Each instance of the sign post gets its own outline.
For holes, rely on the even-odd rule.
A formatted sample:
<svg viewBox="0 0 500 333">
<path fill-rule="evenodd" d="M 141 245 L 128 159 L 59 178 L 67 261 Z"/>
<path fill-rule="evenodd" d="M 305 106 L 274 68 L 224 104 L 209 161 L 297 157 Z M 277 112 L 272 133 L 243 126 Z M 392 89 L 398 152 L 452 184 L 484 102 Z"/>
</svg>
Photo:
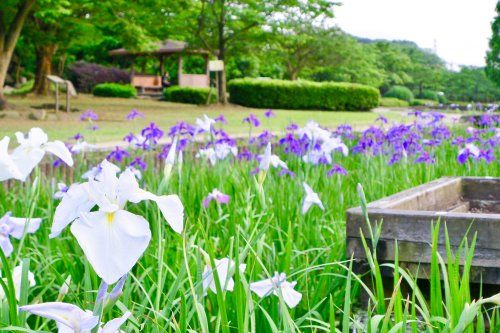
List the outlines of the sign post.
<svg viewBox="0 0 500 333">
<path fill-rule="evenodd" d="M 208 66 L 209 73 L 214 71 L 216 75 L 215 86 L 216 91 L 217 95 L 217 101 L 218 103 L 220 98 L 219 93 L 219 86 L 220 72 L 224 71 L 224 62 L 221 60 L 213 60 L 209 61 Z M 207 101 L 207 104 L 209 104 L 211 96 L 212 90 L 213 89 L 210 89 Z M 223 94 L 227 93 L 224 90 Z"/>
</svg>

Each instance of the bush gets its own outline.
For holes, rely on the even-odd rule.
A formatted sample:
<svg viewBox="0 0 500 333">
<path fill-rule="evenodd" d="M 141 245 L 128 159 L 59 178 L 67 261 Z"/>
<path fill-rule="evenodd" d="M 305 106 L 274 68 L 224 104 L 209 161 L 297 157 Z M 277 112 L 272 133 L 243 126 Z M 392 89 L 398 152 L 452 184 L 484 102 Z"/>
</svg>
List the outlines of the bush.
<svg viewBox="0 0 500 333">
<path fill-rule="evenodd" d="M 199 105 L 202 104 L 206 104 L 210 90 L 209 88 L 203 88 L 183 87 L 175 86 L 164 90 L 164 96 L 165 100 L 173 102 L 195 104 Z M 216 103 L 216 92 L 212 91 L 210 103 Z"/>
<path fill-rule="evenodd" d="M 381 97 L 380 105 L 386 107 L 408 107 L 409 105 L 410 104 L 406 101 L 391 97 L 383 97 L 382 99 Z"/>
<path fill-rule="evenodd" d="M 433 100 L 434 101 L 439 102 L 439 98 L 437 92 L 430 90 L 425 90 L 420 94 L 418 95 L 419 99 Z"/>
<path fill-rule="evenodd" d="M 136 96 L 137 94 L 136 88 L 128 84 L 108 83 L 103 83 L 95 86 L 93 90 L 93 95 L 97 96 L 108 97 L 114 97 L 131 98 Z"/>
<path fill-rule="evenodd" d="M 423 99 L 416 99 L 409 103 L 413 106 L 436 106 L 437 102 L 433 100 Z"/>
<path fill-rule="evenodd" d="M 112 67 L 107 67 L 96 64 L 84 62 L 76 62 L 68 67 L 67 74 L 68 79 L 72 82 L 78 92 L 83 93 L 91 93 L 96 85 L 103 83 L 115 83 L 130 84 L 130 74 L 124 70 Z"/>
<path fill-rule="evenodd" d="M 237 104 L 250 107 L 263 108 L 300 109 L 345 110 L 368 110 L 378 106 L 380 97 L 379 91 L 375 88 L 363 85 L 350 83 L 328 82 L 294 81 L 263 79 L 248 79 L 236 79 L 229 82 L 228 87 L 231 102 Z"/>
<path fill-rule="evenodd" d="M 445 93 L 438 93 L 438 99 L 439 103 L 444 104 L 448 104 L 448 102 L 449 102 L 447 98 L 444 94 Z"/>
<path fill-rule="evenodd" d="M 406 87 L 402 86 L 393 86 L 385 93 L 384 97 L 391 97 L 406 101 L 410 103 L 413 101 L 414 97 L 413 92 L 412 94 L 411 90 Z"/>
</svg>

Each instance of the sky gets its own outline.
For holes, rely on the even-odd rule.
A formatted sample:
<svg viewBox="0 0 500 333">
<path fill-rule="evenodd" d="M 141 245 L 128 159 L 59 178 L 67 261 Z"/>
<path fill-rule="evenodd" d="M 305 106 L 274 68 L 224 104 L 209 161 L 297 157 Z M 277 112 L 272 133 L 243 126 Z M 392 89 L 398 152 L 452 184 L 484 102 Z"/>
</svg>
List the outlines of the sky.
<svg viewBox="0 0 500 333">
<path fill-rule="evenodd" d="M 435 49 L 438 55 L 446 61 L 453 69 L 461 65 L 485 66 L 485 55 L 488 48 L 488 42 L 491 35 L 491 24 L 496 14 L 495 10 L 496 0 L 351 0 L 340 0 L 343 5 L 335 8 L 335 17 L 332 22 L 351 35 L 374 39 L 407 40 L 413 41 L 423 48 Z"/>
</svg>

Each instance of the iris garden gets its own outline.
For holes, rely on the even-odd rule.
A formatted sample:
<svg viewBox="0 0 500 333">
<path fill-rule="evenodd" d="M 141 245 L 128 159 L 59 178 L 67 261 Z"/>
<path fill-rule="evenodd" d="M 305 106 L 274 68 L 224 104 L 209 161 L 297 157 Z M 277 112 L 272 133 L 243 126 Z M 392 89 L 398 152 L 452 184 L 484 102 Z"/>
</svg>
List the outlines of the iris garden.
<svg viewBox="0 0 500 333">
<path fill-rule="evenodd" d="M 266 118 L 279 117 L 279 112 L 266 111 L 262 120 L 251 114 L 240 117 L 248 136 L 233 137 L 225 132 L 226 120 L 223 115 L 215 118 L 204 116 L 191 124 L 181 121 L 171 128 L 160 128 L 154 123 L 125 137 L 127 148 L 117 147 L 102 159 L 85 139 L 99 128 L 99 115 L 89 109 L 80 119 L 88 124 L 86 133 L 77 133 L 65 143 L 51 140 L 39 127 L 16 135 L 17 144 L 7 136 L 0 141 L 0 197 L 0 239 L 2 271 L 0 324 L 8 331 L 111 332 L 272 332 L 351 332 L 356 331 L 379 332 L 496 332 L 499 319 L 499 295 L 473 300 L 465 277 L 458 275 L 443 283 L 443 299 L 431 298 L 429 309 L 413 278 L 401 273 L 413 291 L 404 295 L 396 281 L 393 295 L 385 296 L 377 289 L 372 291 L 352 270 L 352 262 L 345 251 L 345 211 L 349 208 L 443 176 L 500 176 L 498 157 L 500 138 L 498 113 L 487 112 L 465 124 L 449 123 L 440 113 L 415 111 L 408 114 L 406 123 L 394 123 L 381 116 L 367 130 L 357 133 L 347 123 L 330 130 L 312 121 L 301 127 L 292 122 L 279 133 L 265 130 Z M 460 300 L 453 299 L 446 286 L 458 286 Z M 356 300 L 362 290 L 371 296 L 368 305 Z M 132 122 L 145 115 L 133 109 L 126 119 Z M 41 171 L 47 162 L 55 170 L 50 176 Z M 371 263 L 375 281 L 378 267 L 375 254 Z M 159 145 L 159 139 L 169 138 L 169 144 Z M 71 177 L 64 171 L 72 167 Z"/>
</svg>

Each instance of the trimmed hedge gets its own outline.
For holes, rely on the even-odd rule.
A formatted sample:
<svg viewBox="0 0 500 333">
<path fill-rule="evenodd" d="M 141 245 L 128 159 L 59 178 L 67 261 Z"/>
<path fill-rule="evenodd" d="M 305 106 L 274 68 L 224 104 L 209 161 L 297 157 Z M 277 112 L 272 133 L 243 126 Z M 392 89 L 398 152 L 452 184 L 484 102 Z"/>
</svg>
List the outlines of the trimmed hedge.
<svg viewBox="0 0 500 333">
<path fill-rule="evenodd" d="M 410 103 L 414 100 L 414 96 L 411 90 L 406 87 L 402 86 L 393 86 L 385 93 L 384 97 L 391 97 L 406 101 Z"/>
<path fill-rule="evenodd" d="M 416 99 L 412 101 L 411 106 L 434 106 L 438 103 L 436 101 L 427 99 Z"/>
<path fill-rule="evenodd" d="M 196 105 L 205 104 L 207 101 L 210 90 L 209 88 L 202 88 L 184 87 L 174 86 L 168 88 L 164 90 L 164 96 L 165 100 L 173 102 L 193 104 L 198 104 Z M 216 103 L 216 92 L 212 91 L 210 103 Z"/>
<path fill-rule="evenodd" d="M 380 95 L 378 89 L 369 86 L 358 84 L 335 82 L 290 81 L 283 80 L 263 79 L 246 79 L 234 79 L 228 83 L 228 88 L 231 102 L 237 104 L 250 107 L 261 108 L 290 109 L 343 110 L 357 111 L 358 110 L 368 110 L 377 107 L 379 104 Z"/>
<path fill-rule="evenodd" d="M 439 97 L 437 93 L 437 92 L 430 90 L 424 90 L 418 97 L 419 99 L 432 100 L 438 102 L 439 102 Z"/>
<path fill-rule="evenodd" d="M 103 83 L 115 83 L 130 84 L 130 73 L 124 70 L 114 67 L 108 67 L 97 64 L 80 61 L 70 65 L 66 72 L 68 78 L 73 84 L 78 92 L 83 93 L 91 93 L 96 85 Z"/>
<path fill-rule="evenodd" d="M 131 98 L 136 96 L 137 92 L 135 88 L 131 85 L 126 84 L 110 83 L 103 83 L 95 86 L 93 90 L 93 96 L 110 97 L 114 97 Z"/>
<path fill-rule="evenodd" d="M 380 101 L 380 106 L 389 107 L 408 107 L 409 105 L 410 104 L 406 101 L 391 97 L 382 97 Z"/>
</svg>

